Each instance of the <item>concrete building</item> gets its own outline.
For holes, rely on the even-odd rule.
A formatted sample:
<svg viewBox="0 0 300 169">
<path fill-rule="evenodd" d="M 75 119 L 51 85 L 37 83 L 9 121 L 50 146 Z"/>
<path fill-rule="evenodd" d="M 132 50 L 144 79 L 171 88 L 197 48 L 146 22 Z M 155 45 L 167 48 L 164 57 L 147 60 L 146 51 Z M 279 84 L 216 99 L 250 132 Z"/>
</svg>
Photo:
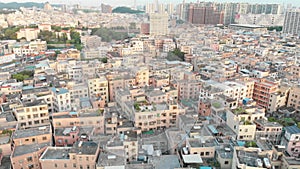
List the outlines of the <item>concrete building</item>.
<svg viewBox="0 0 300 169">
<path fill-rule="evenodd" d="M 17 33 L 17 39 L 25 38 L 27 42 L 28 41 L 34 40 L 38 38 L 38 33 L 39 35 L 40 31 L 38 28 L 22 28 L 24 29 L 20 29 Z"/>
<path fill-rule="evenodd" d="M 216 147 L 214 143 L 213 138 L 206 138 L 204 137 L 200 139 L 198 138 L 193 138 L 187 139 L 186 144 L 187 149 L 188 147 L 189 154 L 198 154 L 202 157 L 200 158 L 211 158 L 211 159 L 215 157 L 215 147 Z"/>
<path fill-rule="evenodd" d="M 296 111 L 300 112 L 300 94 L 299 96 L 300 90 L 300 86 L 298 85 L 296 85 L 292 87 L 290 91 L 287 103 L 287 106 L 292 107 L 296 109 Z"/>
<path fill-rule="evenodd" d="M 299 33 L 300 27 L 300 10 L 295 8 L 293 9 L 288 9 L 285 14 L 284 22 L 283 27 L 283 33 L 295 35 L 298 35 L 300 32 Z"/>
<path fill-rule="evenodd" d="M 68 89 L 62 88 L 56 88 L 52 87 L 51 90 L 53 98 L 53 110 L 52 112 L 70 111 L 71 111 L 72 107 L 71 106 L 71 99 L 70 94 Z"/>
<path fill-rule="evenodd" d="M 226 123 L 237 135 L 237 139 L 240 140 L 254 140 L 256 131 L 256 126 L 254 123 L 255 120 L 262 119 L 266 116 L 265 115 L 264 111 L 254 106 L 250 107 L 240 107 L 231 111 L 229 110 L 226 111 L 227 120 Z"/>
<path fill-rule="evenodd" d="M 271 80 L 263 79 L 256 79 L 255 82 L 254 87 L 253 98 L 257 103 L 257 105 L 263 108 L 268 109 L 270 100 L 270 96 L 272 92 L 273 93 L 277 92 L 278 88 L 278 83 L 270 81 Z"/>
<path fill-rule="evenodd" d="M 79 131 L 80 133 L 80 129 L 78 127 L 74 126 L 73 127 L 61 128 L 55 128 L 54 131 L 54 136 L 55 146 L 59 146 L 63 147 L 68 146 L 73 146 L 73 144 L 79 140 L 80 136 Z"/>
<path fill-rule="evenodd" d="M 88 79 L 88 85 L 90 98 L 92 96 L 101 97 L 107 104 L 109 100 L 108 80 L 104 77 L 102 77 L 98 78 Z"/>
<path fill-rule="evenodd" d="M 247 24 L 251 25 L 251 24 L 255 25 L 268 26 L 266 27 L 277 26 L 283 26 L 284 24 L 284 15 L 282 14 L 277 15 L 269 14 L 241 14 L 237 16 L 235 20 L 237 24 Z"/>
<path fill-rule="evenodd" d="M 97 143 L 89 141 L 85 142 L 80 141 L 80 142 L 75 143 L 73 147 L 48 147 L 43 154 L 39 158 L 41 165 L 42 168 L 52 168 L 81 169 L 92 169 L 96 168 L 96 163 L 99 152 L 99 147 Z"/>
<path fill-rule="evenodd" d="M 150 16 L 150 35 L 167 35 L 168 33 L 168 21 L 169 17 L 167 13 L 151 13 Z"/>
<path fill-rule="evenodd" d="M 256 140 L 263 139 L 265 139 L 271 142 L 276 145 L 280 144 L 282 133 L 283 126 L 276 122 L 270 122 L 266 120 L 262 119 L 259 119 L 254 121 L 255 125 L 256 123 L 256 132 L 255 136 Z"/>
<path fill-rule="evenodd" d="M 20 128 L 24 128 L 40 126 L 48 125 L 49 123 L 48 104 L 41 100 L 35 100 L 37 101 L 29 102 L 25 102 L 14 110 L 14 113 L 18 121 L 19 126 Z"/>
<path fill-rule="evenodd" d="M 284 131 L 285 129 L 284 135 L 281 142 L 281 145 L 285 146 L 287 152 L 290 156 L 298 158 L 300 155 L 299 147 L 300 145 L 300 129 L 296 126 L 289 126 L 284 128 Z"/>
<path fill-rule="evenodd" d="M 49 126 L 42 126 L 44 127 L 32 128 L 23 130 L 21 129 L 17 129 L 13 135 L 12 134 L 13 151 L 10 158 L 11 159 L 12 167 L 15 169 L 29 168 L 34 169 L 40 169 L 41 167 L 39 162 L 39 158 L 44 151 L 48 146 L 51 146 L 52 140 L 52 136 L 51 127 Z"/>
</svg>

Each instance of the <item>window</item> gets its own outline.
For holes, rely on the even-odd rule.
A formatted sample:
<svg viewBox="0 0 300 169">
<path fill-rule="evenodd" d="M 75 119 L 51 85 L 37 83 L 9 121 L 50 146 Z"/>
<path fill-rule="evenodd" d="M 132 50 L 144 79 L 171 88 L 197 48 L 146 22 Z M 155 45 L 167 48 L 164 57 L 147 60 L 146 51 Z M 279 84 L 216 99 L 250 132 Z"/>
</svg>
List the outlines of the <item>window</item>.
<svg viewBox="0 0 300 169">
<path fill-rule="evenodd" d="M 76 168 L 76 163 L 74 163 L 73 166 L 73 168 Z"/>
<path fill-rule="evenodd" d="M 41 139 L 43 140 L 47 140 L 47 137 L 46 136 Z"/>
<path fill-rule="evenodd" d="M 206 152 L 205 155 L 207 156 L 211 153 L 208 152 Z"/>
<path fill-rule="evenodd" d="M 67 168 L 67 164 L 65 162 L 64 167 Z"/>
<path fill-rule="evenodd" d="M 229 164 L 229 161 L 225 161 L 224 164 Z"/>
<path fill-rule="evenodd" d="M 27 157 L 27 161 L 30 162 L 33 160 L 32 157 Z"/>
<path fill-rule="evenodd" d="M 57 164 L 55 162 L 54 167 L 57 168 Z"/>
</svg>

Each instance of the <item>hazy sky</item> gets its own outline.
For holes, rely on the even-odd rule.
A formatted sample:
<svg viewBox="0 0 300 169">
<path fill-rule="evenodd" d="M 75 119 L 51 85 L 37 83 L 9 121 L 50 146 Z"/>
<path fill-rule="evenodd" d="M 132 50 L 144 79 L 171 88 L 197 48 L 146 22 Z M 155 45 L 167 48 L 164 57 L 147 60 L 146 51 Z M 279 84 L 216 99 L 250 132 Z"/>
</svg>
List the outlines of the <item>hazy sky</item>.
<svg viewBox="0 0 300 169">
<path fill-rule="evenodd" d="M 134 0 L 0 0 L 0 2 L 47 2 L 47 1 L 51 3 L 62 4 L 64 3 L 68 5 L 73 4 L 80 4 L 84 6 L 99 6 L 101 3 L 110 4 L 113 6 L 119 6 L 123 5 L 128 6 L 132 6 L 134 2 Z M 295 6 L 300 6 L 300 0 L 251 0 L 198 0 L 201 1 L 206 1 L 225 2 L 240 2 L 259 3 L 271 3 L 292 4 Z M 178 3 L 184 1 L 182 0 L 159 0 L 159 2 L 164 3 Z M 138 5 L 152 2 L 155 0 L 136 0 L 137 4 Z M 186 0 L 186 2 L 197 2 L 197 0 Z"/>
</svg>

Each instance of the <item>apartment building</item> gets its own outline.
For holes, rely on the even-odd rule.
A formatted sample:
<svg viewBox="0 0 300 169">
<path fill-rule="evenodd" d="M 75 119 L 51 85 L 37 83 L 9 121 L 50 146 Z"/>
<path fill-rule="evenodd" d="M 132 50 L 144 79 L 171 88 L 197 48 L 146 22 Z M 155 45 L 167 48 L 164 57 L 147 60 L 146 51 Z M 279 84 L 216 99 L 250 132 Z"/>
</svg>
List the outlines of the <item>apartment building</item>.
<svg viewBox="0 0 300 169">
<path fill-rule="evenodd" d="M 149 85 L 149 69 L 146 67 L 137 67 L 133 69 L 132 70 L 132 74 L 135 76 L 136 86 L 144 86 Z"/>
<path fill-rule="evenodd" d="M 269 112 L 273 112 L 277 111 L 280 107 L 285 106 L 286 106 L 286 105 L 288 101 L 288 99 L 290 88 L 289 86 L 281 85 L 278 90 L 277 92 L 273 93 L 270 94 L 270 98 L 268 107 L 267 111 Z"/>
<path fill-rule="evenodd" d="M 168 21 L 169 17 L 167 13 L 151 13 L 150 16 L 150 35 L 167 35 L 168 33 Z"/>
<path fill-rule="evenodd" d="M 281 141 L 281 145 L 285 146 L 287 152 L 290 156 L 298 158 L 300 157 L 300 153 L 299 149 L 300 145 L 300 129 L 296 126 L 289 126 L 284 128 L 285 131 L 283 137 Z"/>
<path fill-rule="evenodd" d="M 17 119 L 19 126 L 22 128 L 34 127 L 48 125 L 49 123 L 48 104 L 41 100 L 36 100 L 32 102 L 23 102 L 19 107 L 15 108 L 14 113 L 14 114 Z"/>
<path fill-rule="evenodd" d="M 283 28 L 283 33 L 295 35 L 299 34 L 299 22 L 298 22 L 300 15 L 299 16 L 300 10 L 296 8 L 290 8 L 292 9 L 288 9 L 285 13 Z"/>
<path fill-rule="evenodd" d="M 299 95 L 300 91 L 300 85 L 296 85 L 292 87 L 291 87 L 288 99 L 287 104 L 288 107 L 292 107 L 296 109 L 296 111 L 300 112 L 300 93 Z"/>
<path fill-rule="evenodd" d="M 247 87 L 246 90 L 246 98 L 252 99 L 253 95 L 254 87 L 255 82 L 254 79 L 247 77 L 243 78 L 240 78 L 236 80 L 236 82 L 241 84 Z"/>
<path fill-rule="evenodd" d="M 20 128 L 14 131 L 13 135 L 12 136 L 12 141 L 13 147 L 17 147 L 18 146 L 35 144 L 46 143 L 52 143 L 52 130 L 49 124 L 48 125 L 39 127 L 36 127 L 24 129 Z"/>
<path fill-rule="evenodd" d="M 255 140 L 256 126 L 254 123 L 254 120 L 263 119 L 265 116 L 264 110 L 260 109 L 255 106 L 249 106 L 247 107 L 240 107 L 236 109 L 230 110 L 226 110 L 226 115 L 227 119 L 226 123 L 237 135 L 237 139 L 240 140 Z"/>
<path fill-rule="evenodd" d="M 71 99 L 70 94 L 68 89 L 62 88 L 57 88 L 53 87 L 49 90 L 51 90 L 53 98 L 53 110 L 52 112 L 70 111 L 71 111 L 72 107 L 71 106 Z"/>
<path fill-rule="evenodd" d="M 265 139 L 277 145 L 280 143 L 281 139 L 283 126 L 276 122 L 270 122 L 264 119 L 259 119 L 254 121 L 255 125 L 256 123 L 256 132 L 255 136 L 256 140 L 261 139 Z"/>
<path fill-rule="evenodd" d="M 185 109 L 181 108 L 178 104 L 170 102 L 168 103 L 152 104 L 148 102 L 126 102 L 125 105 L 125 112 L 130 115 L 130 116 L 134 121 L 135 127 L 141 128 L 142 131 L 146 131 L 161 128 L 166 128 L 173 127 L 177 126 L 178 118 L 179 115 L 185 114 Z"/>
<path fill-rule="evenodd" d="M 257 103 L 257 105 L 268 110 L 268 109 L 270 98 L 271 93 L 277 92 L 278 88 L 278 84 L 277 82 L 273 82 L 269 80 L 265 79 L 255 79 L 254 89 L 253 94 L 253 98 Z"/>
<path fill-rule="evenodd" d="M 42 169 L 43 168 L 52 168 L 81 169 L 92 169 L 96 168 L 96 163 L 99 152 L 99 147 L 97 143 L 90 141 L 85 142 L 81 141 L 76 143 L 75 143 L 73 147 L 48 147 L 45 151 L 40 157 L 40 161 Z"/>
<path fill-rule="evenodd" d="M 74 127 L 59 128 L 55 128 L 54 131 L 54 136 L 55 146 L 59 146 L 63 147 L 68 146 L 73 146 L 73 144 L 79 140 L 80 136 L 80 131 L 79 127 L 73 126 Z"/>
<path fill-rule="evenodd" d="M 292 65 L 290 69 L 291 70 L 291 74 L 294 76 L 299 78 L 300 76 L 300 65 Z"/>
<path fill-rule="evenodd" d="M 215 156 L 215 150 L 216 144 L 215 146 L 214 140 L 213 138 L 205 137 L 204 137 L 200 139 L 198 138 L 191 138 L 187 139 L 186 144 L 186 146 L 189 152 L 189 154 L 198 154 L 202 157 L 200 158 L 214 158 Z"/>
<path fill-rule="evenodd" d="M 16 59 L 16 55 L 14 54 L 3 54 L 5 55 L 0 55 L 0 64 L 10 63 L 11 62 L 15 60 Z"/>
<path fill-rule="evenodd" d="M 53 127 L 56 128 L 71 128 L 75 126 L 79 127 L 93 127 L 94 129 L 94 133 L 99 134 L 99 133 L 102 134 L 104 133 L 105 126 L 104 128 L 105 122 L 105 118 L 103 114 L 99 111 L 99 112 L 95 110 L 96 111 L 89 111 L 80 113 L 78 112 L 63 112 L 55 113 L 53 116 Z"/>
<path fill-rule="evenodd" d="M 52 134 L 50 126 L 41 126 L 43 127 L 32 128 L 23 130 L 21 129 L 17 129 L 12 136 L 13 151 L 10 158 L 11 160 L 12 167 L 15 169 L 21 169 L 26 168 L 35 169 L 39 169 L 41 168 L 39 160 L 39 158 L 44 151 L 48 146 L 51 146 L 52 140 Z"/>
<path fill-rule="evenodd" d="M 109 91 L 108 80 L 104 77 L 100 77 L 98 78 L 88 79 L 88 85 L 90 98 L 92 96 L 101 97 L 107 104 L 109 100 Z"/>
<path fill-rule="evenodd" d="M 34 40 L 38 38 L 38 34 L 40 33 L 40 30 L 36 28 L 22 28 L 24 29 L 20 29 L 17 33 L 17 39 L 25 38 L 27 42 L 28 41 Z"/>
</svg>

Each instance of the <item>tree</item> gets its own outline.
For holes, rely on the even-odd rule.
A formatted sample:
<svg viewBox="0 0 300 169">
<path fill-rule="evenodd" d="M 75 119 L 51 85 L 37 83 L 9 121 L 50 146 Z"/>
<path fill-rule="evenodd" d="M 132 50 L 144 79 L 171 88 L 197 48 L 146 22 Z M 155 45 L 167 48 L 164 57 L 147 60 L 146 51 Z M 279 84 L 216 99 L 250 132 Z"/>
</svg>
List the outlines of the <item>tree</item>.
<svg viewBox="0 0 300 169">
<path fill-rule="evenodd" d="M 107 57 L 104 58 L 103 59 L 102 57 L 101 62 L 105 63 L 109 62 L 108 61 Z"/>
</svg>

